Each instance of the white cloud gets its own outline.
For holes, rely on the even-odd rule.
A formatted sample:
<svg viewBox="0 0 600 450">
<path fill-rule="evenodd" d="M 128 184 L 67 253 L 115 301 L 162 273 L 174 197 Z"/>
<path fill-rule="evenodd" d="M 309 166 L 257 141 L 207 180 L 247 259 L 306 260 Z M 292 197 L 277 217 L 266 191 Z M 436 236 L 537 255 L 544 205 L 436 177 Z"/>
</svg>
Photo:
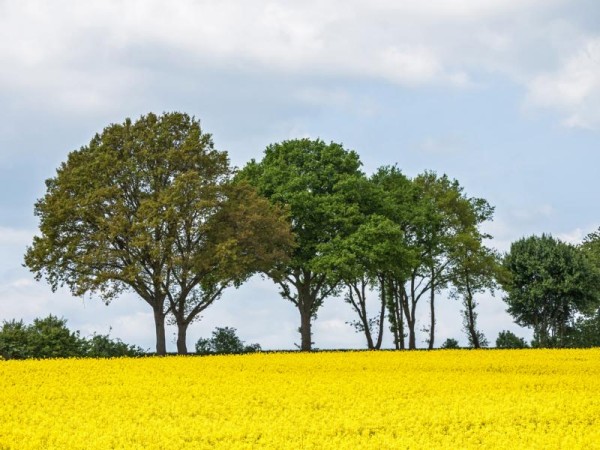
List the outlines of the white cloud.
<svg viewBox="0 0 600 450">
<path fill-rule="evenodd" d="M 600 36 L 586 40 L 575 53 L 566 59 L 556 71 L 541 74 L 533 78 L 529 84 L 528 102 L 532 105 L 556 109 L 564 115 L 564 124 L 571 127 L 595 128 L 600 125 Z"/>
<path fill-rule="evenodd" d="M 530 104 L 546 108 L 557 108 L 567 113 L 566 123 L 571 126 L 596 126 L 598 122 L 598 39 L 590 39 L 582 48 L 581 43 L 587 32 L 579 22 L 577 3 L 564 0 L 495 0 L 483 2 L 472 0 L 437 0 L 428 2 L 390 1 L 289 2 L 268 0 L 249 2 L 226 0 L 218 2 L 184 0 L 170 3 L 159 0 L 120 2 L 113 0 L 42 2 L 38 0 L 25 0 L 18 2 L 4 2 L 0 7 L 0 80 L 5 87 L 19 92 L 14 101 L 85 112 L 106 111 L 146 90 L 154 72 L 184 67 L 200 71 L 207 67 L 236 71 L 265 71 L 270 74 L 378 78 L 409 87 L 432 85 L 462 87 L 480 84 L 481 73 L 499 74 L 528 87 Z"/>
</svg>

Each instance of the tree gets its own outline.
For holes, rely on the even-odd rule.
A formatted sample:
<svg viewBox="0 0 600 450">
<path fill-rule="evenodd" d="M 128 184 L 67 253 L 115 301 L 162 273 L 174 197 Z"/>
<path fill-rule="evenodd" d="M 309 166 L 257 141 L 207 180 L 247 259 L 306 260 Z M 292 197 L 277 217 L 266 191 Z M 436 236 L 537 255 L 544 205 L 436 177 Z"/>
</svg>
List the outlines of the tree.
<svg viewBox="0 0 600 450">
<path fill-rule="evenodd" d="M 67 285 L 74 295 L 97 294 L 107 304 L 127 289 L 136 292 L 153 310 L 158 355 L 166 354 L 165 317 L 171 312 L 178 327 L 178 352 L 186 353 L 185 338 L 187 326 L 204 309 L 218 298 L 226 285 L 239 283 L 251 273 L 283 258 L 291 236 L 283 211 L 261 199 L 247 186 L 232 183 L 232 174 L 226 152 L 215 150 L 210 134 L 203 132 L 198 121 L 183 113 L 166 113 L 160 116 L 151 113 L 133 122 L 127 118 L 123 124 L 110 125 L 79 150 L 70 153 L 67 161 L 60 166 L 55 177 L 46 181 L 47 193 L 35 206 L 35 214 L 40 218 L 40 232 L 26 252 L 25 263 L 35 274 L 37 279 L 46 278 L 54 291 L 61 285 Z M 253 211 L 243 223 L 222 223 L 227 218 L 235 217 L 236 208 Z"/>
<path fill-rule="evenodd" d="M 380 169 L 372 179 L 382 188 L 384 214 L 400 227 L 404 235 L 402 257 L 396 260 L 397 270 L 389 277 L 388 286 L 392 289 L 388 299 L 389 316 L 397 347 L 404 348 L 404 320 L 408 329 L 408 349 L 416 349 L 416 308 L 421 299 L 429 293 L 430 315 L 430 323 L 426 330 L 429 334 L 428 345 L 430 349 L 434 346 L 436 320 L 435 315 L 435 295 L 451 282 L 451 269 L 456 248 L 469 237 L 476 240 L 480 235 L 478 228 L 481 223 L 490 218 L 493 210 L 485 200 L 466 197 L 457 181 L 449 179 L 446 175 L 438 176 L 432 172 L 426 172 L 409 181 L 396 167 L 385 167 Z"/>
<path fill-rule="evenodd" d="M 252 160 L 240 173 L 239 178 L 247 180 L 258 189 L 259 193 L 270 199 L 272 203 L 289 207 L 291 226 L 297 246 L 289 262 L 268 273 L 279 286 L 282 297 L 294 303 L 300 314 L 301 351 L 310 351 L 312 347 L 312 321 L 326 298 L 336 291 L 340 280 L 332 280 L 328 273 L 318 268 L 318 260 L 323 257 L 322 247 L 341 235 L 345 235 L 352 226 L 349 222 L 356 214 L 357 206 L 348 196 L 356 191 L 347 187 L 364 176 L 359 169 L 361 165 L 358 155 L 353 151 L 347 151 L 338 143 L 325 144 L 322 140 L 298 139 L 270 145 L 266 148 L 263 159 L 259 162 Z"/>
<path fill-rule="evenodd" d="M 499 257 L 494 251 L 487 248 L 482 244 L 482 236 L 475 230 L 471 230 L 474 232 L 461 234 L 452 250 L 452 264 L 450 272 L 450 281 L 453 287 L 451 292 L 451 296 L 462 300 L 463 306 L 463 326 L 467 334 L 470 346 L 478 348 L 487 346 L 487 341 L 476 325 L 477 316 L 475 295 L 488 290 L 493 293 L 497 287 L 497 282 L 499 266 Z"/>
<path fill-rule="evenodd" d="M 415 295 L 409 298 L 404 284 L 415 277 L 415 269 L 419 264 L 419 251 L 414 244 L 414 229 L 413 224 L 417 206 L 417 199 L 412 181 L 405 176 L 396 166 L 385 166 L 378 169 L 371 179 L 371 183 L 378 188 L 379 197 L 377 209 L 380 214 L 389 220 L 399 229 L 401 236 L 396 233 L 394 239 L 385 241 L 387 247 L 386 252 L 389 258 L 386 262 L 385 284 L 387 292 L 386 301 L 388 312 L 388 318 L 396 349 L 404 349 L 406 334 L 404 330 L 404 322 L 407 326 L 409 341 L 408 345 L 410 349 L 416 348 L 415 332 L 416 316 L 416 305 L 421 295 Z"/>
<path fill-rule="evenodd" d="M 502 285 L 507 295 L 504 299 L 508 305 L 508 311 L 519 325 L 534 328 L 534 341 L 538 347 L 564 346 L 569 326 L 578 314 L 592 314 L 600 304 L 599 286 L 600 278 L 597 271 L 581 249 L 544 234 L 540 237 L 534 236 L 520 239 L 512 244 L 509 253 L 503 258 L 503 264 L 508 274 Z"/>
<path fill-rule="evenodd" d="M 509 349 L 527 348 L 528 346 L 524 339 L 515 335 L 515 334 L 508 330 L 505 330 L 500 332 L 496 340 L 496 348 Z"/>
<path fill-rule="evenodd" d="M 351 323 L 358 332 L 364 333 L 368 349 L 380 349 L 382 344 L 385 314 L 388 298 L 390 291 L 388 284 L 391 274 L 398 270 L 398 265 L 404 258 L 403 234 L 399 226 L 388 219 L 377 214 L 372 214 L 365 218 L 363 223 L 352 233 L 347 236 L 335 239 L 323 253 L 319 267 L 330 272 L 333 279 L 340 280 L 346 287 L 345 301 L 350 304 L 360 319 Z M 378 291 L 379 301 L 378 315 L 369 318 L 367 306 L 367 299 L 369 292 L 373 287 Z"/>
</svg>

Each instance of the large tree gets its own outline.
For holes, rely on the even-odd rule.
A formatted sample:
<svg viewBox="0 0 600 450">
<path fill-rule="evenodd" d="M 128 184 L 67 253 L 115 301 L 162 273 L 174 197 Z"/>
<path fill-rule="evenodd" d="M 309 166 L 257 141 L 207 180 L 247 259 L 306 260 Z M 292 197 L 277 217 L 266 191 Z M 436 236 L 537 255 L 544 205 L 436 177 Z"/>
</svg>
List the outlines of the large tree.
<svg viewBox="0 0 600 450">
<path fill-rule="evenodd" d="M 263 159 L 259 162 L 253 160 L 240 172 L 240 179 L 247 180 L 274 203 L 289 207 L 292 228 L 297 246 L 289 262 L 268 273 L 280 285 L 282 297 L 290 301 L 298 308 L 300 319 L 301 351 L 310 351 L 312 347 L 312 322 L 324 300 L 337 290 L 340 280 L 332 279 L 326 271 L 319 267 L 318 261 L 324 256 L 323 249 L 329 242 L 344 235 L 353 228 L 352 221 L 356 216 L 356 204 L 352 197 L 356 190 L 351 188 L 354 183 L 358 183 L 364 176 L 360 171 L 361 164 L 358 155 L 336 143 L 327 144 L 321 140 L 296 139 L 270 145 L 265 150 Z"/>
<path fill-rule="evenodd" d="M 536 345 L 544 347 L 565 345 L 568 329 L 578 314 L 590 314 L 600 305 L 600 298 L 598 272 L 583 251 L 579 248 L 554 238 L 549 235 L 526 237 L 512 243 L 509 253 L 505 255 L 502 263 L 508 275 L 502 281 L 506 295 L 504 299 L 508 305 L 508 311 L 519 325 L 533 327 Z"/>
<path fill-rule="evenodd" d="M 186 353 L 185 333 L 189 324 L 203 310 L 218 298 L 226 286 L 239 283 L 255 271 L 264 270 L 285 257 L 285 249 L 291 245 L 292 239 L 287 220 L 281 209 L 260 198 L 248 185 L 233 183 L 227 154 L 214 148 L 211 135 L 202 131 L 198 120 L 181 113 L 166 113 L 160 116 L 151 113 L 134 122 L 127 118 L 123 124 L 111 124 L 79 150 L 70 153 L 67 161 L 58 168 L 56 176 L 46 181 L 47 193 L 35 204 L 35 214 L 40 218 L 40 232 L 26 252 L 25 263 L 39 278 L 46 277 L 53 290 L 66 284 L 74 295 L 98 294 L 107 304 L 125 290 L 133 290 L 153 309 L 158 354 L 166 354 L 165 317 L 171 312 L 178 327 L 178 352 Z"/>
</svg>

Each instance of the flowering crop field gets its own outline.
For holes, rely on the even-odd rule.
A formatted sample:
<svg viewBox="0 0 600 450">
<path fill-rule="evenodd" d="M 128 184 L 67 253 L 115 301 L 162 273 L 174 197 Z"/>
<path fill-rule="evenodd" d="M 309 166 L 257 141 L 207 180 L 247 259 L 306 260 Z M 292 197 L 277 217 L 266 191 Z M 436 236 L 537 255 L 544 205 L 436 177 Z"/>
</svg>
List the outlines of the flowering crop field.
<svg viewBox="0 0 600 450">
<path fill-rule="evenodd" d="M 139 359 L 0 361 L 0 449 L 206 449 L 213 448 L 236 449 L 423 449 L 502 448 L 553 449 L 600 448 L 600 349 L 584 350 L 525 350 L 378 352 L 283 353 L 234 356 L 143 358 Z"/>
</svg>

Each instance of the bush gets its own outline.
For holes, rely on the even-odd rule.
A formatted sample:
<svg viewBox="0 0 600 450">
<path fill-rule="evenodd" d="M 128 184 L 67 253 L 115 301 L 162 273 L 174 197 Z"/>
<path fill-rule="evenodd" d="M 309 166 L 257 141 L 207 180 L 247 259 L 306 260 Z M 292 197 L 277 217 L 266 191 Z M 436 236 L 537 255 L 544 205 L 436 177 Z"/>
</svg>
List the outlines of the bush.
<svg viewBox="0 0 600 450">
<path fill-rule="evenodd" d="M 460 348 L 459 344 L 457 340 L 452 338 L 448 338 L 442 345 L 441 348 L 444 349 L 458 349 Z"/>
<path fill-rule="evenodd" d="M 29 342 L 29 333 L 28 328 L 22 321 L 11 320 L 13 321 L 4 321 L 1 329 L 0 330 L 0 356 L 3 359 L 23 359 L 33 357 Z"/>
<path fill-rule="evenodd" d="M 201 338 L 196 342 L 196 353 L 201 355 L 216 354 L 233 354 L 250 353 L 262 350 L 259 344 L 253 344 L 246 346 L 236 334 L 236 328 L 227 327 L 221 328 L 217 327 L 212 333 L 212 338 L 209 339 Z"/>
<path fill-rule="evenodd" d="M 141 347 L 127 344 L 119 339 L 111 339 L 108 334 L 104 335 L 98 334 L 94 334 L 86 341 L 85 356 L 96 358 L 122 357 L 126 356 L 131 357 L 142 356 L 145 352 Z"/>
<path fill-rule="evenodd" d="M 500 332 L 496 340 L 496 348 L 509 349 L 527 348 L 528 346 L 524 339 L 516 336 L 515 334 L 507 330 L 505 330 Z"/>
<path fill-rule="evenodd" d="M 81 357 L 102 357 L 139 356 L 144 353 L 141 348 L 125 344 L 119 339 L 111 340 L 109 335 L 99 335 L 95 334 L 88 340 L 79 336 L 79 331 L 71 332 L 66 325 L 66 320 L 50 315 L 43 319 L 36 318 L 32 325 L 25 325 L 22 320 L 4 321 L 0 333 L 0 355 L 3 359 L 56 358 Z"/>
</svg>

